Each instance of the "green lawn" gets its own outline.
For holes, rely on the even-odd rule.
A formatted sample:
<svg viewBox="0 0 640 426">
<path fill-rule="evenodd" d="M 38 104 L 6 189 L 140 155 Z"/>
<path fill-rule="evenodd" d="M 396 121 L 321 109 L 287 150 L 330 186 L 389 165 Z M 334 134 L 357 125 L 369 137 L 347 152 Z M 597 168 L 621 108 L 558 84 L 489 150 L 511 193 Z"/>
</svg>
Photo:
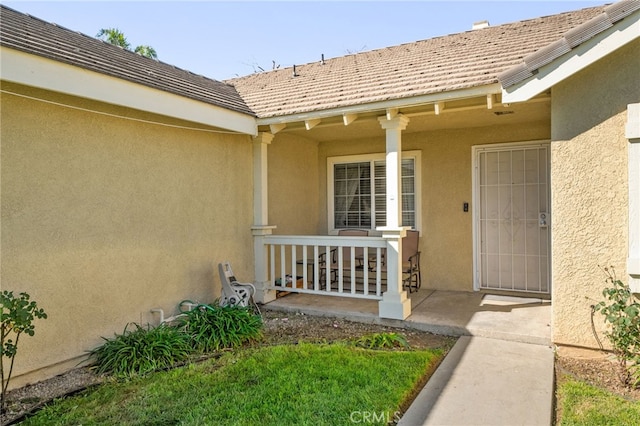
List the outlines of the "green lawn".
<svg viewBox="0 0 640 426">
<path fill-rule="evenodd" d="M 599 425 L 608 426 L 631 426 L 640 425 L 640 402 L 627 400 L 604 390 L 591 386 L 583 382 L 565 376 L 559 381 L 557 391 L 557 403 L 560 418 L 556 424 L 564 426 L 583 425 L 595 426 Z"/>
<path fill-rule="evenodd" d="M 344 344 L 319 345 L 299 344 L 246 349 L 225 353 L 221 358 L 128 381 L 109 383 L 75 397 L 56 402 L 26 421 L 24 425 L 57 424 L 152 424 L 156 425 L 169 424 L 201 425 L 205 424 L 272 425 L 333 425 L 359 423 L 384 424 L 398 416 L 397 411 L 409 402 L 426 375 L 431 373 L 444 355 L 444 350 L 395 351 L 363 349 Z"/>
</svg>

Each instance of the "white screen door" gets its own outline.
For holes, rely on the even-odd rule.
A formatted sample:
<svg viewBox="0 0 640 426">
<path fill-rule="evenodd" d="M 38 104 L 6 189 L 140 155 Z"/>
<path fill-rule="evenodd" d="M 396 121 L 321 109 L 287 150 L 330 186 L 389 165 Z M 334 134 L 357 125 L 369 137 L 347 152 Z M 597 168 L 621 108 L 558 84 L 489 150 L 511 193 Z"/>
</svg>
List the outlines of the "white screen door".
<svg viewBox="0 0 640 426">
<path fill-rule="evenodd" d="M 549 199 L 549 145 L 528 145 L 489 147 L 475 147 L 474 154 L 476 207 L 475 211 L 476 253 L 476 288 L 541 293 L 549 293 L 549 236 L 550 222 Z"/>
</svg>

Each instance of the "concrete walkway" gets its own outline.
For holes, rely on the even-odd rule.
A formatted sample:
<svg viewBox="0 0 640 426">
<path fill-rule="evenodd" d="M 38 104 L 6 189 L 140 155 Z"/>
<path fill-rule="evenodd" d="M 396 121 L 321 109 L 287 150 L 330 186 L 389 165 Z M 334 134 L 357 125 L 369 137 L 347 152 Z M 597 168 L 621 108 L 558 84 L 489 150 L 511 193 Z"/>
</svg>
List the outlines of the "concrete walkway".
<svg viewBox="0 0 640 426">
<path fill-rule="evenodd" d="M 551 345 L 551 301 L 534 298 L 502 296 L 471 292 L 437 291 L 424 289 L 410 295 L 412 313 L 405 321 L 382 319 L 378 317 L 378 302 L 374 300 L 307 294 L 290 294 L 267 304 L 265 309 L 293 312 L 301 312 L 312 315 L 337 317 L 353 321 L 371 322 L 403 328 L 411 328 L 443 335 L 458 336 L 468 335 L 543 345 Z"/>
<path fill-rule="evenodd" d="M 402 426 L 433 425 L 467 426 L 482 425 L 551 425 L 554 401 L 554 355 L 551 345 L 551 303 L 542 299 L 498 296 L 478 293 L 421 290 L 411 295 L 412 315 L 404 321 L 384 320 L 377 317 L 377 301 L 299 294 L 287 296 L 268 304 L 268 309 L 338 317 L 356 321 L 369 322 L 422 330 L 445 335 L 461 336 L 400 421 Z"/>
<path fill-rule="evenodd" d="M 457 342 L 410 407 L 398 424 L 404 426 L 435 425 L 550 425 L 553 417 L 554 383 L 554 351 L 548 346 L 478 337 L 463 336 Z"/>
</svg>

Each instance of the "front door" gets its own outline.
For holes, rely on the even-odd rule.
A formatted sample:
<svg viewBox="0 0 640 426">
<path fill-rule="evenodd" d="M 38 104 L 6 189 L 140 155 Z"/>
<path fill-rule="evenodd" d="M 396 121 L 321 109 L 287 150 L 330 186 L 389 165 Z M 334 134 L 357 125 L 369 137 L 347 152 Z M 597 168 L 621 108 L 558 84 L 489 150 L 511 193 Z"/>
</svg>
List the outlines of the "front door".
<svg viewBox="0 0 640 426">
<path fill-rule="evenodd" d="M 474 196 L 475 270 L 474 289 L 499 290 L 533 293 L 550 293 L 550 253 L 549 242 L 550 222 L 549 199 L 549 144 L 528 144 L 500 145 L 474 147 Z"/>
</svg>

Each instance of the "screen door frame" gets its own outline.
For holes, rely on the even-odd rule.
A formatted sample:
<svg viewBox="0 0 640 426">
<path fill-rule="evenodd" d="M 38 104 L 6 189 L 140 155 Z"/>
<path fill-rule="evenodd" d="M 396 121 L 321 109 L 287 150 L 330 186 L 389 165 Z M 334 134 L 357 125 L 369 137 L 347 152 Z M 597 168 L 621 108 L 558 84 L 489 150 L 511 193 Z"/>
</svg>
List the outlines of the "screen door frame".
<svg viewBox="0 0 640 426">
<path fill-rule="evenodd" d="M 551 153 L 549 140 L 538 140 L 534 141 L 476 145 L 472 147 L 472 180 L 473 248 L 473 287 L 475 291 L 480 291 L 497 292 L 504 291 L 522 293 L 533 293 L 547 295 L 551 295 L 552 284 L 551 279 L 552 258 L 551 253 L 551 221 L 553 216 L 551 210 L 551 192 L 550 169 L 550 161 Z M 547 282 L 547 289 L 542 291 L 514 289 L 484 288 L 481 285 L 482 274 L 481 265 L 481 251 L 480 247 L 481 241 L 480 234 L 481 230 L 480 221 L 480 153 L 508 151 L 518 150 L 520 148 L 524 149 L 531 148 L 545 148 L 547 153 L 546 164 L 546 202 L 547 206 L 546 211 L 547 240 L 546 242 L 547 264 L 546 278 Z"/>
</svg>

